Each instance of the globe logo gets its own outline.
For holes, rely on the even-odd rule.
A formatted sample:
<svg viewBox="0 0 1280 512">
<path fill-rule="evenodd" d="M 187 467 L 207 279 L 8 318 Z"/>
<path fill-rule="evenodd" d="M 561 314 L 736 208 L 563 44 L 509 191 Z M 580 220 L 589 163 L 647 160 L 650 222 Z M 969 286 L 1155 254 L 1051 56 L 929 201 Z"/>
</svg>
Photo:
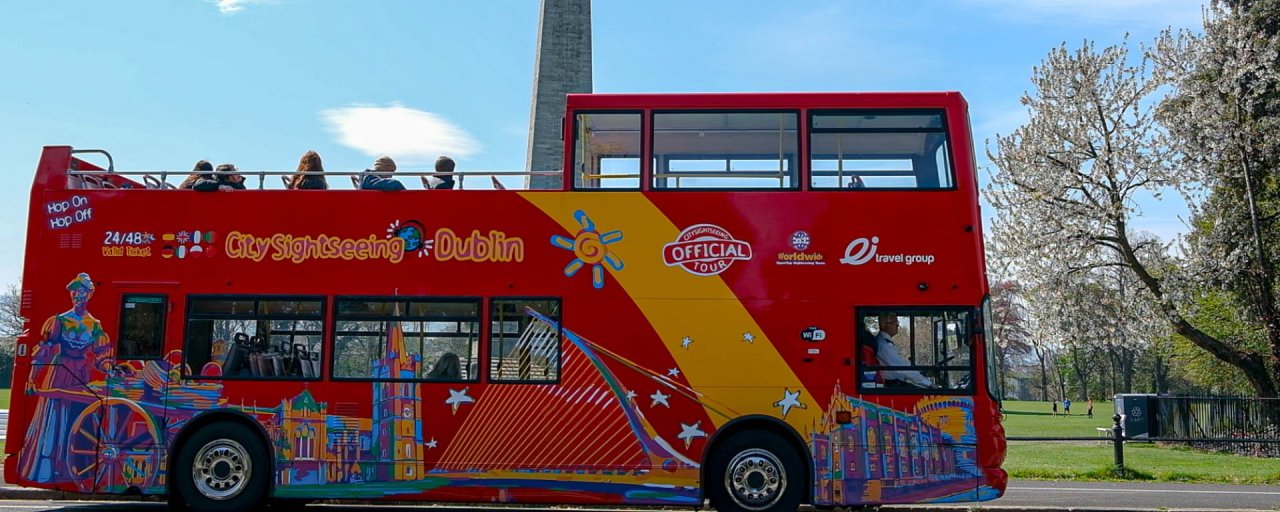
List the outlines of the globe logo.
<svg viewBox="0 0 1280 512">
<path fill-rule="evenodd" d="M 810 235 L 804 231 L 798 231 L 792 234 L 790 243 L 792 248 L 797 251 L 804 251 L 810 246 L 811 240 Z"/>
</svg>

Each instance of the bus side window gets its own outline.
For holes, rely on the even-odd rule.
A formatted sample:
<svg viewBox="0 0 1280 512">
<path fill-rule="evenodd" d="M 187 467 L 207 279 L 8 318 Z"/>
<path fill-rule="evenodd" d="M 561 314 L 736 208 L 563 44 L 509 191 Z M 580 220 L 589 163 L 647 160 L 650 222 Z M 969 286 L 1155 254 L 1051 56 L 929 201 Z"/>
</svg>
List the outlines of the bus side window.
<svg viewBox="0 0 1280 512">
<path fill-rule="evenodd" d="M 229 378 L 315 380 L 320 378 L 324 303 L 320 298 L 310 297 L 288 298 L 271 297 L 267 298 L 246 297 L 240 298 L 189 298 L 184 362 L 192 375 L 202 378 Z"/>
<path fill-rule="evenodd" d="M 490 381 L 520 383 L 553 383 L 559 381 L 561 348 L 560 335 L 560 301 L 556 299 L 494 299 L 490 306 L 490 346 L 489 357 Z"/>
<path fill-rule="evenodd" d="M 122 299 L 122 307 L 119 336 L 116 353 L 118 359 L 157 359 L 162 356 L 163 348 L 164 319 L 167 308 L 167 297 L 162 295 L 124 295 Z"/>
</svg>

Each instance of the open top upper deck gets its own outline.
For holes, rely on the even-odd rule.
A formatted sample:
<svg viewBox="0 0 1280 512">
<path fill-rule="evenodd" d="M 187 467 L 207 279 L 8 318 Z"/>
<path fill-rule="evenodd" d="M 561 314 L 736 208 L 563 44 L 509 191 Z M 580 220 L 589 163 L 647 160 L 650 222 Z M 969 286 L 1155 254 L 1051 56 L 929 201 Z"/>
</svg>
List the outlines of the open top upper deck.
<svg viewBox="0 0 1280 512">
<path fill-rule="evenodd" d="M 562 190 L 626 190 L 641 191 L 698 190 L 841 190 L 884 189 L 955 190 L 975 181 L 965 99 L 957 92 L 914 92 L 910 93 L 743 93 L 721 94 L 569 94 L 564 125 L 564 170 L 488 171 L 463 168 L 452 174 L 400 169 L 395 175 L 411 189 L 431 187 L 430 178 L 453 175 L 459 189 L 521 189 L 529 176 L 562 175 Z M 36 179 L 37 189 L 86 188 L 173 189 L 191 170 L 118 171 L 105 151 L 64 149 L 74 158 L 79 153 L 105 154 L 106 166 L 46 154 Z M 293 171 L 243 170 L 249 189 L 280 189 Z M 361 169 L 325 171 L 332 189 L 357 189 Z"/>
</svg>

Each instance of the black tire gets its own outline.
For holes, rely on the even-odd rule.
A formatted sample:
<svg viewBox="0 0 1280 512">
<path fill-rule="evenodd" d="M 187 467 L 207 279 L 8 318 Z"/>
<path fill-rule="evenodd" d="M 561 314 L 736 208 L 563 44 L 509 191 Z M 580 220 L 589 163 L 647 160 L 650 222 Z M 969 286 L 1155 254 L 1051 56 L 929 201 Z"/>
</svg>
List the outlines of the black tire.
<svg viewBox="0 0 1280 512">
<path fill-rule="evenodd" d="M 734 435 L 719 446 L 709 458 L 707 480 L 703 483 L 704 491 L 718 512 L 795 512 L 806 495 L 806 471 L 801 456 L 792 446 L 775 434 L 764 431 L 746 431 Z"/>
<path fill-rule="evenodd" d="M 178 450 L 177 460 L 172 473 L 177 501 L 193 512 L 236 512 L 258 510 L 264 502 L 272 469 L 266 449 L 250 427 L 234 422 L 219 422 L 200 427 Z"/>
</svg>

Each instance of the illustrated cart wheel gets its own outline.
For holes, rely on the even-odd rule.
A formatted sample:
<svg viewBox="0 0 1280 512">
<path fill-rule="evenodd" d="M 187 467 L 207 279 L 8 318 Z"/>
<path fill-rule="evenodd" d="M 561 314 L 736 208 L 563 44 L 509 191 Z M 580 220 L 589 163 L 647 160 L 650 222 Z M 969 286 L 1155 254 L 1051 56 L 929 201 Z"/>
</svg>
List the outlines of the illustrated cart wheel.
<svg viewBox="0 0 1280 512">
<path fill-rule="evenodd" d="M 81 492 L 109 491 L 122 492 L 130 487 L 145 489 L 153 485 L 160 466 L 160 433 L 150 414 L 134 401 L 122 398 L 109 397 L 104 400 L 91 402 L 72 424 L 68 439 L 67 461 L 72 479 Z"/>
</svg>

